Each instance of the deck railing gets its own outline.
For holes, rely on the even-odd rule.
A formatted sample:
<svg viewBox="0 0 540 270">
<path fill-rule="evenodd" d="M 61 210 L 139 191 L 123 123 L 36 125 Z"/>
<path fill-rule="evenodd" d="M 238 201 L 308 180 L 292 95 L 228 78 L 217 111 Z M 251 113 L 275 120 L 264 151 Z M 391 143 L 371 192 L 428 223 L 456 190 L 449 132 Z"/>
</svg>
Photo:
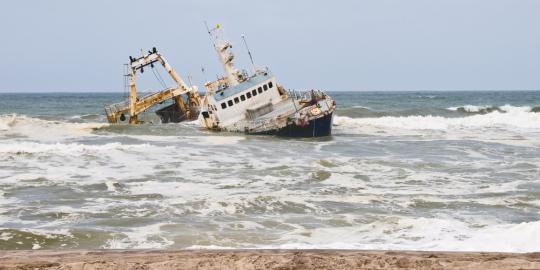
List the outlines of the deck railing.
<svg viewBox="0 0 540 270">
<path fill-rule="evenodd" d="M 289 97 L 290 97 L 296 100 L 311 100 L 313 96 L 318 99 L 318 98 L 322 98 L 324 97 L 324 93 L 320 90 L 299 91 L 295 90 L 288 90 Z"/>
</svg>

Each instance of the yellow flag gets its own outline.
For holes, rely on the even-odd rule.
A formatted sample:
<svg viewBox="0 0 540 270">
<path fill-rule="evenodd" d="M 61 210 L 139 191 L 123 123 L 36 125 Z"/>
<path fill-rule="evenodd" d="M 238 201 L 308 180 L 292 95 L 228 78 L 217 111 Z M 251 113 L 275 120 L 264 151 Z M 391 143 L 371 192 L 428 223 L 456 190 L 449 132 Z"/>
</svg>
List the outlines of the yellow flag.
<svg viewBox="0 0 540 270">
<path fill-rule="evenodd" d="M 217 24 L 216 27 L 216 29 L 219 29 L 220 28 L 220 24 Z"/>
</svg>

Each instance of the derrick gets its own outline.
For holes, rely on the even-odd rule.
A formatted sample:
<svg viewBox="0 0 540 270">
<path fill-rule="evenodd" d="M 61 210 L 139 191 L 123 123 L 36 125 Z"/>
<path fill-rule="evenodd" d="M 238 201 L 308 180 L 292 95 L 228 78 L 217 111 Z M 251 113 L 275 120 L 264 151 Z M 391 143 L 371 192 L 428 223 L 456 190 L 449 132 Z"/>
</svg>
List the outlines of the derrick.
<svg viewBox="0 0 540 270">
<path fill-rule="evenodd" d="M 157 113 L 163 120 L 167 118 L 167 122 L 179 122 L 185 120 L 192 120 L 197 118 L 200 104 L 200 99 L 197 87 L 193 86 L 189 87 L 169 64 L 155 47 L 139 58 L 134 58 L 130 56 L 130 61 L 127 66 L 129 82 L 129 96 L 126 101 L 109 105 L 105 107 L 108 122 L 114 124 L 126 120 L 126 115 L 128 115 L 130 124 L 139 124 L 138 115 L 153 106 L 168 100 L 174 100 L 173 104 L 167 107 L 160 109 Z M 176 85 L 144 96 L 137 96 L 136 77 L 138 72 L 143 73 L 145 68 L 153 68 L 156 63 L 163 66 Z"/>
</svg>

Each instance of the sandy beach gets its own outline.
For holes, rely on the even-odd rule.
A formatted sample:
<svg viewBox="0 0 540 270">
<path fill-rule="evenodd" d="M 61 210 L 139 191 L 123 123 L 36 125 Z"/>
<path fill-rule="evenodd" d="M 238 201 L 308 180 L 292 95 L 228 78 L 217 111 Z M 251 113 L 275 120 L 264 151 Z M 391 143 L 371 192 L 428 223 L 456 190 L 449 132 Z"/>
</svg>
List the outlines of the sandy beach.
<svg viewBox="0 0 540 270">
<path fill-rule="evenodd" d="M 98 250 L 81 250 L 79 251 L 4 251 L 0 253 L 0 269 L 71 269 L 75 270 L 108 269 L 259 269 L 540 269 L 540 253 L 493 253 L 471 252 L 428 252 L 406 251 L 364 251 L 342 250 L 181 250 L 177 251 L 131 250 L 102 251 Z"/>
</svg>

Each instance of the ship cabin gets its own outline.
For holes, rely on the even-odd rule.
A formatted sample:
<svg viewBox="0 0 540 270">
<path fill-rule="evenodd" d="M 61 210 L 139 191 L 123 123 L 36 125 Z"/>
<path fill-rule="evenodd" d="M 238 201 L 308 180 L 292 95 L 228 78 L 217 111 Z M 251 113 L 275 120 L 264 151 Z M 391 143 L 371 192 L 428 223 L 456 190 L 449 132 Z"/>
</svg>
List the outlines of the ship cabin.
<svg viewBox="0 0 540 270">
<path fill-rule="evenodd" d="M 220 128 L 226 127 L 246 119 L 252 120 L 273 110 L 273 106 L 287 97 L 286 92 L 278 87 L 274 76 L 267 70 L 260 71 L 237 84 L 229 87 L 225 84 L 220 84 L 222 87 L 214 91 L 212 95 L 208 95 L 207 111 L 202 113 L 202 117 L 204 117 L 205 122 L 209 120 L 212 122 L 212 126 Z"/>
</svg>

